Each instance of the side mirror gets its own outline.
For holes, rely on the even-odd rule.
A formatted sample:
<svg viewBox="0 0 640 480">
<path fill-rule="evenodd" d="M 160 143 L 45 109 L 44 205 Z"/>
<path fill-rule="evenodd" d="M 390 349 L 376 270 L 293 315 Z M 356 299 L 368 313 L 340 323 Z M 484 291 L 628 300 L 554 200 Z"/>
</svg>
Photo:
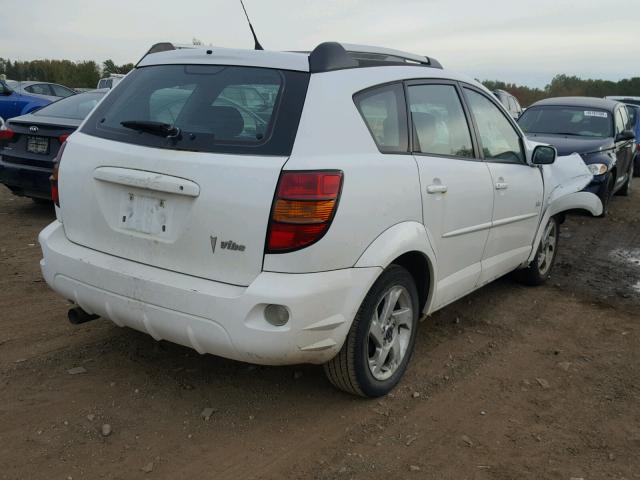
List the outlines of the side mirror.
<svg viewBox="0 0 640 480">
<path fill-rule="evenodd" d="M 623 141 L 627 141 L 635 139 L 635 133 L 631 130 L 625 130 L 616 135 L 615 140 L 616 142 Z"/>
<path fill-rule="evenodd" d="M 545 165 L 552 164 L 555 162 L 557 155 L 557 150 L 552 146 L 544 145 L 540 145 L 535 147 L 532 156 L 532 165 Z"/>
</svg>

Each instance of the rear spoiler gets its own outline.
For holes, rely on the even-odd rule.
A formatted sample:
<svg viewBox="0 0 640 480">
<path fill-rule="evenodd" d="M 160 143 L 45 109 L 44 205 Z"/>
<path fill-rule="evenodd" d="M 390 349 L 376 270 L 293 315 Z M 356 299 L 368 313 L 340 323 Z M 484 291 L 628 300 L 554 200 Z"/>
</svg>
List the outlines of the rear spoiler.
<svg viewBox="0 0 640 480">
<path fill-rule="evenodd" d="M 160 42 L 151 46 L 151 47 L 140 59 L 135 66 L 137 67 L 144 58 L 150 54 L 168 51 L 183 49 L 192 49 L 200 47 L 198 46 L 187 44 L 175 44 L 171 42 Z"/>
</svg>

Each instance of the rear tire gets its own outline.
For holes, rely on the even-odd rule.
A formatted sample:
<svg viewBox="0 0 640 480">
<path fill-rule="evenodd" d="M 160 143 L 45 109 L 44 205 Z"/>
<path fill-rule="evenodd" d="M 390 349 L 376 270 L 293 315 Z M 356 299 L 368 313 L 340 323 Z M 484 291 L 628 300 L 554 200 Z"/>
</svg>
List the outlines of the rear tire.
<svg viewBox="0 0 640 480">
<path fill-rule="evenodd" d="M 355 317 L 343 346 L 336 356 L 323 366 L 329 380 L 336 388 L 352 394 L 367 397 L 377 397 L 387 394 L 396 386 L 406 369 L 414 348 L 419 315 L 419 306 L 417 289 L 412 276 L 405 268 L 394 264 L 385 270 L 370 289 L 362 303 Z"/>
<path fill-rule="evenodd" d="M 516 271 L 515 273 L 517 280 L 526 285 L 533 286 L 538 286 L 543 284 L 550 278 L 556 258 L 559 236 L 559 223 L 556 217 L 551 217 L 545 226 L 541 240 L 534 258 L 527 268 Z"/>
</svg>

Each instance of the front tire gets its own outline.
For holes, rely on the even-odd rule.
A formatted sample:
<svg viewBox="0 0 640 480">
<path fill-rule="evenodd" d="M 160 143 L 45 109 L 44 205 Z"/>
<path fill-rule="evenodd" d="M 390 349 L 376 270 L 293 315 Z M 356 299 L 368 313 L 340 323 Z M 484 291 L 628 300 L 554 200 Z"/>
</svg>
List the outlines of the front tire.
<svg viewBox="0 0 640 480">
<path fill-rule="evenodd" d="M 613 195 L 613 190 L 615 183 L 615 177 L 611 171 L 607 179 L 607 185 L 605 190 L 600 196 L 601 201 L 603 208 L 601 215 L 598 216 L 601 218 L 606 217 L 608 213 L 609 209 L 610 202 Z"/>
<path fill-rule="evenodd" d="M 370 289 L 358 310 L 344 344 L 336 356 L 324 365 L 325 372 L 330 382 L 337 388 L 349 393 L 366 397 L 377 397 L 387 394 L 396 386 L 404 373 L 414 348 L 419 315 L 419 306 L 417 289 L 412 276 L 404 267 L 393 264 L 385 270 Z"/>
<path fill-rule="evenodd" d="M 559 236 L 559 223 L 556 217 L 551 217 L 545 226 L 541 240 L 538 249 L 534 258 L 527 268 L 517 271 L 516 274 L 518 280 L 523 283 L 530 286 L 536 286 L 541 285 L 547 281 L 550 277 L 556 258 Z"/>
<path fill-rule="evenodd" d="M 632 184 L 634 173 L 634 163 L 636 162 L 631 162 L 630 168 L 627 177 L 627 179 L 624 184 L 619 191 L 618 194 L 622 196 L 629 196 L 631 192 Z"/>
</svg>

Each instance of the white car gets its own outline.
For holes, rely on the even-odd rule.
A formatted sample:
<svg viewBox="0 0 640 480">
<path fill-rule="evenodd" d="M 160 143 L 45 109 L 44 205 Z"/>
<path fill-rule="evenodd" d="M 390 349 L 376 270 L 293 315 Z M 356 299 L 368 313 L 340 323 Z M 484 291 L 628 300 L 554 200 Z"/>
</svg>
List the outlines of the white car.
<svg viewBox="0 0 640 480">
<path fill-rule="evenodd" d="M 419 317 L 435 311 L 495 279 L 517 269 L 526 283 L 539 284 L 549 276 L 556 254 L 559 222 L 567 210 L 581 209 L 598 216 L 603 209 L 597 196 L 580 190 L 593 178 L 578 155 L 556 159 L 554 148 L 531 143 L 492 94 L 472 79 L 444 70 L 435 59 L 381 48 L 324 42 L 309 54 L 212 48 L 150 53 L 98 106 L 62 149 L 53 188 L 57 219 L 41 232 L 42 272 L 49 286 L 77 305 L 69 314 L 75 324 L 101 315 L 121 325 L 210 354 L 253 363 L 275 365 L 306 363 L 323 364 L 330 381 L 339 388 L 366 397 L 388 393 L 402 377 L 414 347 Z"/>
<path fill-rule="evenodd" d="M 96 89 L 111 89 L 126 76 L 123 74 L 110 74 L 110 76 L 108 77 L 101 78 L 98 83 Z"/>
</svg>

